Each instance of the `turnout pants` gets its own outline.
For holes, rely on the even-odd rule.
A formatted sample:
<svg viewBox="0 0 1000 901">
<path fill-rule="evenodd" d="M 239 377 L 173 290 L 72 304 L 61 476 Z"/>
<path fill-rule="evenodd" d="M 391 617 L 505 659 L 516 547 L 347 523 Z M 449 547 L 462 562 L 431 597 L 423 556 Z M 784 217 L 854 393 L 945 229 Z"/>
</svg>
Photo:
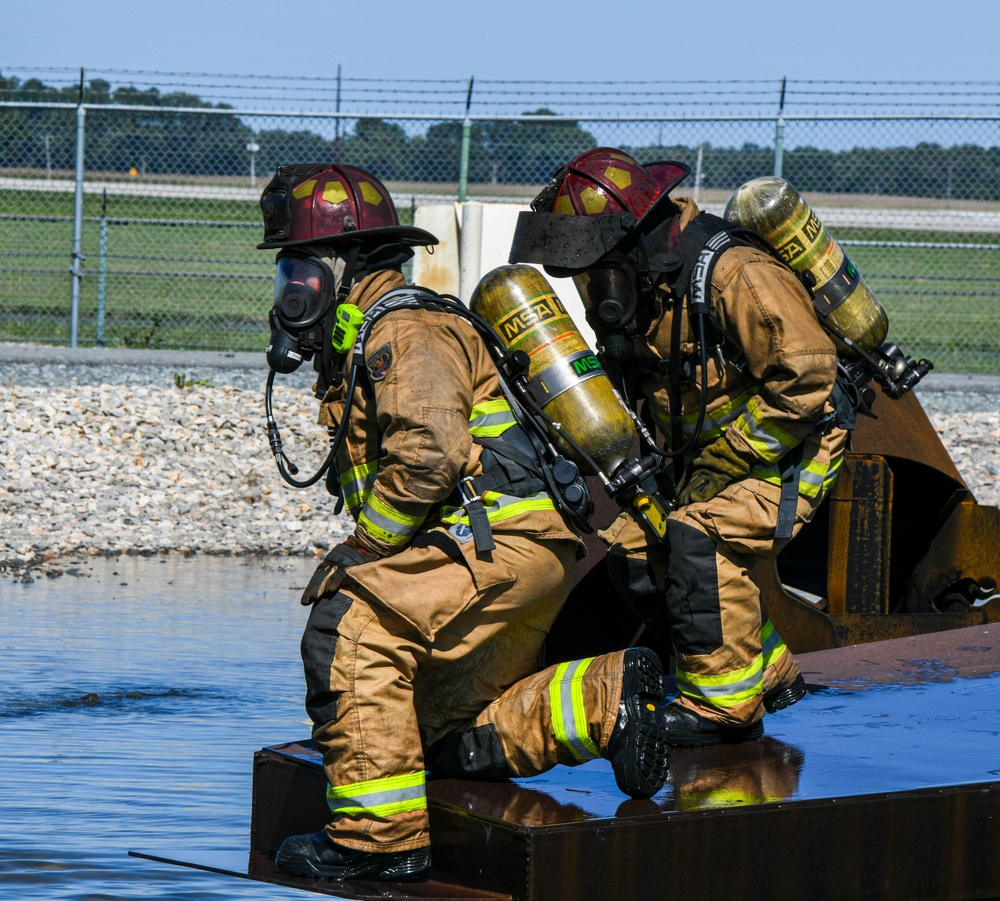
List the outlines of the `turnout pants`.
<svg viewBox="0 0 1000 901">
<path fill-rule="evenodd" d="M 608 546 L 610 574 L 632 606 L 660 634 L 669 634 L 675 656 L 679 702 L 706 718 L 727 725 L 745 726 L 764 716 L 763 693 L 790 685 L 800 672 L 798 664 L 767 617 L 760 591 L 747 570 L 754 556 L 773 560 L 789 541 L 774 539 L 781 487 L 749 478 L 732 484 L 711 500 L 679 508 L 669 514 L 666 542 L 660 542 L 626 512 L 601 534 Z M 814 515 L 823 494 L 813 497 L 798 496 L 793 535 Z"/>
<path fill-rule="evenodd" d="M 490 778 L 537 774 L 559 763 L 571 765 L 605 755 L 621 702 L 623 652 L 539 669 L 543 640 L 569 592 L 577 543 L 494 533 L 496 546 L 489 566 L 467 565 L 444 542 L 414 548 L 357 569 L 339 593 L 314 605 L 301 644 L 307 684 L 306 707 L 314 723 L 313 739 L 323 756 L 332 818 L 327 834 L 339 844 L 364 851 L 401 851 L 429 845 L 423 771 Z"/>
</svg>

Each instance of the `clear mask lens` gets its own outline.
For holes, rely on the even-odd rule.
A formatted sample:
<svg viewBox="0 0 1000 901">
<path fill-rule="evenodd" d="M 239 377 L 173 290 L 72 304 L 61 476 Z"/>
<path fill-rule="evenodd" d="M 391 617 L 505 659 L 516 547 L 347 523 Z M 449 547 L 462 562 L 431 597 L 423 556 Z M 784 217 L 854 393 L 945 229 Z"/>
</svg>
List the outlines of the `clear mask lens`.
<svg viewBox="0 0 1000 901">
<path fill-rule="evenodd" d="M 303 328 L 314 324 L 325 313 L 324 290 L 325 269 L 316 261 L 296 256 L 286 256 L 278 259 L 273 308 L 283 325 L 294 328 Z"/>
</svg>

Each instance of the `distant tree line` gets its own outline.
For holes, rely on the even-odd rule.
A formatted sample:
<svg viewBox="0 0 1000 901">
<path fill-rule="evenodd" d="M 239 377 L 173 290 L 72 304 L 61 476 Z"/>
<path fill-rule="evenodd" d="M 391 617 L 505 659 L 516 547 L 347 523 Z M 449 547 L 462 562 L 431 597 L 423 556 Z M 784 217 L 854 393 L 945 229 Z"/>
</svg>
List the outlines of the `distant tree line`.
<svg viewBox="0 0 1000 901">
<path fill-rule="evenodd" d="M 263 180 L 282 163 L 336 161 L 362 166 L 386 181 L 454 182 L 458 179 L 463 127 L 459 121 L 443 121 L 413 135 L 396 121 L 362 116 L 349 128 L 328 123 L 332 137 L 309 130 L 253 129 L 225 104 L 212 105 L 189 93 L 111 86 L 110 82 L 95 78 L 83 87 L 82 100 L 88 104 L 109 106 L 108 111 L 89 109 L 86 122 L 86 167 L 90 170 L 201 176 L 247 176 L 253 143 L 256 172 Z M 950 148 L 924 142 L 914 147 L 864 148 L 836 151 L 808 147 L 785 150 L 783 174 L 802 191 L 1000 200 L 1000 148 L 967 144 Z M 528 121 L 475 121 L 471 124 L 468 177 L 471 184 L 542 184 L 567 160 L 597 142 L 592 134 L 573 121 Z M 75 166 L 75 121 L 66 110 L 9 106 L 0 108 L 0 168 L 67 169 Z M 773 171 L 773 149 L 745 143 L 741 148 L 703 146 L 702 186 L 733 190 L 748 179 Z M 81 97 L 79 87 L 53 88 L 35 80 L 0 77 L 0 101 L 76 103 Z M 627 147 L 641 160 L 674 158 L 693 164 L 699 149 L 680 145 Z M 552 115 L 550 110 L 540 109 L 526 115 Z M 204 113 L 182 112 L 182 108 L 212 110 Z M 122 104 L 143 109 L 113 110 Z"/>
</svg>

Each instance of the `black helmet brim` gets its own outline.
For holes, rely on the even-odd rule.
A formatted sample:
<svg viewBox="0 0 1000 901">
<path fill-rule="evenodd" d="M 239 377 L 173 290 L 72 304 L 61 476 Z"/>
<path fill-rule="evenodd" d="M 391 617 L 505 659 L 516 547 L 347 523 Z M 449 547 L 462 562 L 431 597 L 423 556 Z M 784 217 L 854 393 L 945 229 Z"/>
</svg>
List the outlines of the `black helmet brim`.
<svg viewBox="0 0 1000 901">
<path fill-rule="evenodd" d="M 439 244 L 439 239 L 426 230 L 413 226 L 386 226 L 375 228 L 343 232 L 329 236 L 289 241 L 262 242 L 255 247 L 261 250 L 278 249 L 313 244 L 337 248 L 355 246 L 380 245 L 396 243 L 405 246 L 433 246 Z"/>
</svg>

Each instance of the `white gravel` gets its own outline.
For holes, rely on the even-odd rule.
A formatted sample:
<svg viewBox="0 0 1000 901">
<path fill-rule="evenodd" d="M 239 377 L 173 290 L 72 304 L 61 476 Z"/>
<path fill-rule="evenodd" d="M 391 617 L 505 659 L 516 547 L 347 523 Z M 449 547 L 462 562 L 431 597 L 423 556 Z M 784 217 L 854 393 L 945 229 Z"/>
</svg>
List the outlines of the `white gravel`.
<svg viewBox="0 0 1000 901">
<path fill-rule="evenodd" d="M 288 487 L 277 474 L 264 426 L 263 390 L 266 374 L 263 355 L 92 350 L 0 345 L 0 568 L 8 571 L 52 567 L 79 556 L 166 553 L 321 555 L 345 535 L 349 524 L 321 483 L 305 490 Z M 916 393 L 979 503 L 1000 506 L 1000 378 L 932 375 Z M 279 379 L 274 409 L 286 450 L 306 478 L 324 458 L 328 446 L 326 432 L 315 425 L 316 402 L 309 390 L 313 373 L 305 370 Z"/>
</svg>

